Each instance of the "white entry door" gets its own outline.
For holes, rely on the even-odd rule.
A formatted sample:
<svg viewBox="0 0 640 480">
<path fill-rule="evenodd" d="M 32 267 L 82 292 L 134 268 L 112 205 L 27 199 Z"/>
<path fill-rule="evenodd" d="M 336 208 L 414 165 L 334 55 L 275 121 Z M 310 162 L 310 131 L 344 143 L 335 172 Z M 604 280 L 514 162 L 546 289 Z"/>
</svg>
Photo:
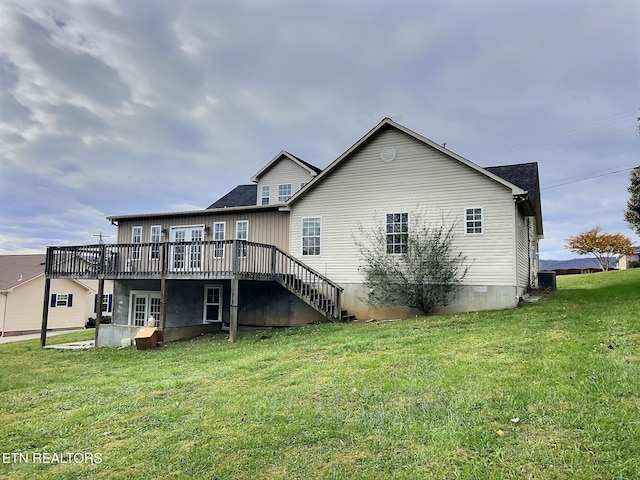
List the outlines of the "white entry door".
<svg viewBox="0 0 640 480">
<path fill-rule="evenodd" d="M 173 245 L 171 251 L 171 263 L 170 268 L 175 271 L 200 271 L 202 268 L 202 257 L 203 247 L 201 243 L 195 243 L 190 245 Z M 171 242 L 202 242 L 204 238 L 204 226 L 196 226 L 194 227 L 173 227 L 171 230 Z"/>
<path fill-rule="evenodd" d="M 131 292 L 131 300 L 130 325 L 144 327 L 148 326 L 149 317 L 154 317 L 157 326 L 160 319 L 161 303 L 161 296 L 160 292 Z"/>
</svg>

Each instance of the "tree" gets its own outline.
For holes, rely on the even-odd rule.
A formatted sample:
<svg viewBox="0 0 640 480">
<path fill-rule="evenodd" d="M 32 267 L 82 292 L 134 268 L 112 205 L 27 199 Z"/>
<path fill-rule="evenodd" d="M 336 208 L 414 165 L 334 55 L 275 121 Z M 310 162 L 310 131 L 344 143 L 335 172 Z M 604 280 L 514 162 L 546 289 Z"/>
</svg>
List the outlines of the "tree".
<svg viewBox="0 0 640 480">
<path fill-rule="evenodd" d="M 627 207 L 624 213 L 624 218 L 628 223 L 630 228 L 640 235 L 640 165 L 631 171 L 630 178 L 630 185 L 628 189 L 630 197 L 627 203 Z"/>
<path fill-rule="evenodd" d="M 446 226 L 444 217 L 442 224 L 433 226 L 424 222 L 419 214 L 412 214 L 410 226 L 408 214 L 403 213 L 396 223 L 388 217 L 386 225 L 375 227 L 367 233 L 360 227 L 361 238 L 367 243 L 356 240 L 363 264 L 358 268 L 364 276 L 366 285 L 371 293 L 367 299 L 368 303 L 378 305 L 400 305 L 418 309 L 425 315 L 433 313 L 436 306 L 449 304 L 455 297 L 460 284 L 467 272 L 468 267 L 462 266 L 467 258 L 454 250 L 454 242 L 456 223 Z"/>
<path fill-rule="evenodd" d="M 620 233 L 610 234 L 606 233 L 602 233 L 600 227 L 596 227 L 591 230 L 570 238 L 566 242 L 565 249 L 580 255 L 593 254 L 596 258 L 604 271 L 608 271 L 610 265 L 611 259 L 617 256 L 634 254 L 635 250 L 631 240 L 627 237 Z"/>
</svg>

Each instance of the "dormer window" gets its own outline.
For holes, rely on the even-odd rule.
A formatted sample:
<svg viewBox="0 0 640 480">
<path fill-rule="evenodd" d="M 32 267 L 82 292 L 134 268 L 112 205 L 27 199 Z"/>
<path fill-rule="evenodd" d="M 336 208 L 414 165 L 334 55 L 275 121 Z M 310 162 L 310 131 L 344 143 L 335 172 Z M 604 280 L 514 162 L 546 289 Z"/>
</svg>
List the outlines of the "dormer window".
<svg viewBox="0 0 640 480">
<path fill-rule="evenodd" d="M 279 184 L 278 187 L 278 202 L 284 202 L 288 201 L 292 194 L 292 186 L 289 182 L 289 184 Z"/>
</svg>

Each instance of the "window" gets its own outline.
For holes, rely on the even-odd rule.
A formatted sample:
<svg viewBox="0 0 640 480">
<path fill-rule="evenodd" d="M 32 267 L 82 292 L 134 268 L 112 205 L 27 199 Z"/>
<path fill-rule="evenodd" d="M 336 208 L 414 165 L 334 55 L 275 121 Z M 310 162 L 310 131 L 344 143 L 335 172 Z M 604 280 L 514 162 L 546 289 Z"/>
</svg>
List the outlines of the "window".
<svg viewBox="0 0 640 480">
<path fill-rule="evenodd" d="M 172 270 L 193 271 L 200 271 L 202 267 L 204 230 L 204 225 L 196 225 L 198 226 L 180 227 L 172 227 L 170 237 L 172 242 L 176 242 L 171 246 L 170 255 L 170 267 Z"/>
<path fill-rule="evenodd" d="M 304 188 L 308 182 L 302 181 L 304 182 L 300 182 L 300 189 Z"/>
<path fill-rule="evenodd" d="M 239 240 L 244 240 L 244 241 L 248 240 L 248 220 L 242 220 L 236 222 L 236 239 Z M 242 243 L 238 245 L 238 257 L 247 257 L 247 247 L 246 243 Z"/>
<path fill-rule="evenodd" d="M 482 208 L 466 208 L 466 234 L 483 234 L 483 215 Z"/>
<path fill-rule="evenodd" d="M 307 218 L 302 218 L 302 255 L 320 255 L 321 249 L 321 217 L 309 217 Z"/>
<path fill-rule="evenodd" d="M 154 245 L 151 246 L 150 255 L 150 259 L 160 259 L 160 245 L 158 245 L 161 240 L 161 226 L 151 226 L 151 235 L 150 240 Z"/>
<path fill-rule="evenodd" d="M 136 226 L 132 228 L 132 244 L 142 244 L 142 226 Z M 140 246 L 133 246 L 131 253 L 131 260 L 140 260 Z"/>
<path fill-rule="evenodd" d="M 104 294 L 102 300 L 102 312 L 106 312 L 108 313 L 112 311 L 113 305 L 113 295 L 111 294 Z M 94 299 L 94 313 L 98 312 L 97 311 L 98 301 L 98 296 L 99 295 L 95 294 Z"/>
<path fill-rule="evenodd" d="M 292 185 L 290 184 L 279 184 L 278 187 L 278 202 L 286 202 L 291 197 L 292 189 Z"/>
<path fill-rule="evenodd" d="M 221 310 L 222 304 L 222 286 L 206 286 L 205 289 L 204 314 L 204 323 L 217 322 L 221 322 L 222 320 Z"/>
<path fill-rule="evenodd" d="M 407 252 L 408 236 L 408 213 L 391 213 L 386 215 L 386 234 L 387 254 L 402 254 Z"/>
<path fill-rule="evenodd" d="M 222 242 L 225 238 L 225 226 L 226 226 L 225 222 L 215 222 L 214 225 L 214 258 L 224 258 L 224 243 Z"/>
<path fill-rule="evenodd" d="M 52 294 L 51 296 L 50 307 L 73 307 L 73 294 Z"/>
<path fill-rule="evenodd" d="M 261 188 L 261 205 L 269 205 L 270 203 L 270 185 L 263 185 Z"/>
</svg>

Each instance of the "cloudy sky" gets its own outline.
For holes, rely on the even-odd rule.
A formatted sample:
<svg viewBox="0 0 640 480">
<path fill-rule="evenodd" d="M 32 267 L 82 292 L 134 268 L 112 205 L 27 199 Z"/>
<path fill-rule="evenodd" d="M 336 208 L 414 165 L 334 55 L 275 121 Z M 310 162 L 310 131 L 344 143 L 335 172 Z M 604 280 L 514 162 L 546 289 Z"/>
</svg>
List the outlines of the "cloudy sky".
<svg viewBox="0 0 640 480">
<path fill-rule="evenodd" d="M 386 116 L 483 166 L 538 161 L 541 175 L 545 235 L 540 256 L 548 260 L 574 257 L 562 249 L 566 238 L 598 225 L 606 231 L 620 231 L 639 241 L 623 220 L 630 168 L 640 164 L 640 138 L 636 130 L 640 113 L 640 3 L 635 0 L 370 1 L 360 0 L 284 1 L 0 0 L 0 254 L 43 252 L 46 245 L 95 243 L 98 231 L 114 238 L 115 230 L 104 217 L 114 215 L 204 208 L 238 184 L 248 183 L 251 176 L 283 149 L 324 168 Z"/>
</svg>

